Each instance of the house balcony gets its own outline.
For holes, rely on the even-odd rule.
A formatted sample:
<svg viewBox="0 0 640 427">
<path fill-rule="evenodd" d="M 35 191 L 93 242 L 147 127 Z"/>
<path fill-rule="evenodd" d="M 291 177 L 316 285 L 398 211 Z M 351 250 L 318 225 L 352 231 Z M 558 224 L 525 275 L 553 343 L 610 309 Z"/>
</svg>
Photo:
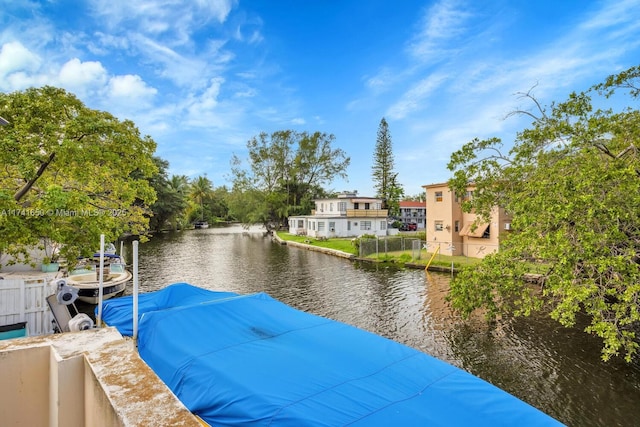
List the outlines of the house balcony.
<svg viewBox="0 0 640 427">
<path fill-rule="evenodd" d="M 311 216 L 320 217 L 326 216 L 329 217 L 368 217 L 375 218 L 388 217 L 388 209 L 382 209 L 378 210 L 372 209 L 348 209 L 345 211 L 340 212 L 334 211 L 329 212 L 327 211 L 321 211 L 311 210 Z"/>
<path fill-rule="evenodd" d="M 382 209 L 378 210 L 370 209 L 347 209 L 346 214 L 347 217 L 372 217 L 379 218 L 384 217 L 384 218 L 388 217 L 388 209 Z"/>
</svg>

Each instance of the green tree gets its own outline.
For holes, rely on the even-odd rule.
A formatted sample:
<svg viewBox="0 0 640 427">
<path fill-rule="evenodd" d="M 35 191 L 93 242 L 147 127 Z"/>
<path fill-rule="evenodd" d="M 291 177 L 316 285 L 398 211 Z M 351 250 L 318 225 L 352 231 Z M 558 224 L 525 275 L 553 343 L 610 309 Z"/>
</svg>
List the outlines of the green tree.
<svg viewBox="0 0 640 427">
<path fill-rule="evenodd" d="M 109 113 L 89 109 L 73 95 L 59 88 L 47 86 L 8 94 L 0 93 L 0 115 L 8 120 L 10 124 L 0 127 L 0 210 L 7 214 L 0 216 L 0 252 L 12 254 L 27 260 L 23 255 L 26 247 L 38 245 L 43 237 L 62 243 L 62 253 L 70 262 L 78 255 L 95 251 L 102 233 L 109 240 L 114 240 L 124 233 L 143 234 L 147 228 L 150 204 L 155 201 L 155 193 L 148 180 L 156 171 L 152 156 L 156 145 L 150 137 L 142 137 L 132 121 L 120 121 Z"/>
<path fill-rule="evenodd" d="M 158 157 L 153 157 L 158 171 L 150 180 L 151 185 L 154 189 L 157 195 L 156 202 L 151 205 L 151 210 L 153 215 L 150 219 L 149 226 L 151 230 L 160 231 L 167 228 L 176 229 L 179 227 L 180 219 L 183 215 L 187 206 L 186 189 L 188 182 L 184 176 L 173 176 L 169 179 L 167 170 L 169 166 L 168 162 Z"/>
<path fill-rule="evenodd" d="M 189 196 L 193 204 L 192 212 L 189 218 L 190 221 L 211 221 L 211 219 L 208 210 L 208 205 L 212 197 L 213 191 L 213 184 L 206 176 L 199 176 L 190 183 L 189 192 Z"/>
<path fill-rule="evenodd" d="M 270 134 L 262 133 L 248 141 L 250 170 L 244 169 L 241 160 L 235 155 L 232 160 L 233 190 L 229 205 L 232 215 L 247 224 L 262 223 L 268 228 L 283 224 L 292 213 L 310 213 L 311 199 L 323 193 L 322 186 L 327 184 L 337 177 L 346 177 L 346 169 L 350 162 L 343 150 L 332 148 L 334 136 L 319 132 L 311 133 L 286 130 Z"/>
<path fill-rule="evenodd" d="M 382 198 L 385 202 L 385 208 L 389 209 L 389 215 L 394 216 L 399 216 L 399 202 L 402 198 L 404 193 L 402 186 L 397 181 L 397 174 L 394 170 L 394 159 L 391 135 L 385 118 L 382 118 L 378 129 L 372 169 L 372 175 L 376 192 L 376 197 Z"/>
<path fill-rule="evenodd" d="M 640 291 L 640 161 L 637 148 L 640 137 L 640 113 L 634 108 L 594 108 L 593 96 L 604 106 L 636 101 L 639 94 L 640 68 L 634 67 L 580 93 L 572 93 L 567 101 L 543 108 L 530 93 L 523 94 L 538 110 L 514 112 L 534 119 L 532 126 L 517 135 L 513 148 L 505 152 L 499 139 L 473 140 L 452 155 L 449 169 L 455 172 L 449 186 L 460 194 L 470 181 L 476 184 L 475 196 L 462 207 L 468 211 L 472 209 L 486 218 L 492 206 L 500 205 L 513 216 L 512 231 L 502 236 L 499 252 L 484 259 L 480 265 L 459 274 L 452 283 L 450 296 L 453 306 L 466 314 L 482 306 L 489 317 L 504 313 L 526 315 L 535 310 L 545 310 L 562 325 L 574 326 L 579 315 L 588 319 L 587 333 L 595 334 L 603 340 L 602 356 L 605 360 L 622 353 L 628 362 L 637 353 Z M 532 270 L 542 272 L 541 286 L 532 286 L 527 277 Z"/>
<path fill-rule="evenodd" d="M 228 204 L 229 192 L 228 188 L 225 186 L 221 186 L 213 189 L 209 205 L 209 209 L 212 216 L 222 221 L 226 221 L 230 220 L 229 213 L 229 208 Z"/>
</svg>

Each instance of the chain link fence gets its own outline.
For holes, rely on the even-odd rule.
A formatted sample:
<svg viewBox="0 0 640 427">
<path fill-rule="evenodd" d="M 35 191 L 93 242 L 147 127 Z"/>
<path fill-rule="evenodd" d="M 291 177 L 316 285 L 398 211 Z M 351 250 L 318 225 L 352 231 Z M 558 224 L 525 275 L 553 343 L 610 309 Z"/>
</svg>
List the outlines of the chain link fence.
<svg viewBox="0 0 640 427">
<path fill-rule="evenodd" d="M 498 245 L 494 245 L 478 243 L 446 242 L 427 242 L 418 238 L 399 236 L 393 236 L 384 238 L 361 238 L 359 248 L 359 256 L 364 258 L 373 255 L 380 257 L 387 255 L 393 255 L 397 256 L 402 253 L 409 254 L 414 261 L 430 256 L 437 250 L 436 260 L 453 255 L 476 258 L 482 258 L 487 255 L 498 250 Z"/>
<path fill-rule="evenodd" d="M 375 238 L 360 238 L 359 255 L 361 257 L 366 257 L 375 254 L 379 256 L 386 254 L 411 251 L 412 255 L 412 259 L 419 259 L 423 243 L 419 238 L 403 237 L 399 236 L 399 237 Z"/>
</svg>

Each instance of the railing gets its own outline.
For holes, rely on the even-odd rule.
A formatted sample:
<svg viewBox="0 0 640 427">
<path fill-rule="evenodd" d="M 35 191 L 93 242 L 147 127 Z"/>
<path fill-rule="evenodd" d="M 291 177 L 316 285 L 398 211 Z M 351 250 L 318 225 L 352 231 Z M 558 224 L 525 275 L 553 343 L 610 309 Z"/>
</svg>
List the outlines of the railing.
<svg viewBox="0 0 640 427">
<path fill-rule="evenodd" d="M 388 209 L 348 209 L 345 211 L 323 211 L 311 210 L 311 216 L 323 217 L 324 216 L 357 217 L 374 217 L 378 218 L 383 217 L 388 217 Z"/>
<path fill-rule="evenodd" d="M 384 217 L 384 218 L 388 217 L 388 210 L 386 209 L 375 210 L 369 209 L 347 209 L 346 214 L 347 217 L 378 217 L 376 218 Z"/>
</svg>

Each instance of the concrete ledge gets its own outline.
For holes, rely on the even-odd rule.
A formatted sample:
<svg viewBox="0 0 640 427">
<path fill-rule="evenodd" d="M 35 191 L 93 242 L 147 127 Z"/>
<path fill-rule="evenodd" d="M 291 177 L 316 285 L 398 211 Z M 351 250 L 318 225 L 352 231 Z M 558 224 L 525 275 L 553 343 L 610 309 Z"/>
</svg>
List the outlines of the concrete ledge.
<svg viewBox="0 0 640 427">
<path fill-rule="evenodd" d="M 333 249 L 316 246 L 309 244 L 283 240 L 278 237 L 276 233 L 273 238 L 281 244 L 285 244 L 288 246 L 296 247 L 313 251 L 320 252 L 331 255 L 352 260 L 356 258 L 355 255 L 351 254 L 341 251 Z"/>
<path fill-rule="evenodd" d="M 135 351 L 133 341 L 124 339 L 113 327 L 78 332 L 41 336 L 0 341 L 0 376 L 3 380 L 3 386 L 0 390 L 0 417 L 3 425 L 92 426 L 98 427 L 125 426 L 203 426 L 198 421 L 144 362 Z"/>
</svg>

